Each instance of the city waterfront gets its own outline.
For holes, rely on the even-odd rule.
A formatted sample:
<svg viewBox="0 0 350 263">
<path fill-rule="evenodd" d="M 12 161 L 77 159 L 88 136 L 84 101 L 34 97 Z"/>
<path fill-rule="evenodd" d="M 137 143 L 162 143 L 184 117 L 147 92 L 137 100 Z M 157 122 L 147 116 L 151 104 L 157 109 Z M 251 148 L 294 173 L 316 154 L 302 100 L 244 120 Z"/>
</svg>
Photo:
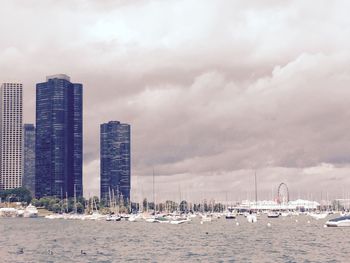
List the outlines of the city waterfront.
<svg viewBox="0 0 350 263">
<path fill-rule="evenodd" d="M 0 263 L 142 262 L 240 262 L 296 263 L 303 262 L 350 262 L 350 137 L 348 133 L 350 126 L 350 36 L 349 1 L 268 1 L 192 0 L 188 1 L 132 0 L 11 1 L 3 0 L 0 9 L 0 135 Z"/>
<path fill-rule="evenodd" d="M 304 215 L 271 219 L 262 214 L 259 218 L 257 223 L 251 224 L 242 216 L 238 216 L 237 220 L 228 220 L 223 217 L 214 221 L 201 224 L 198 217 L 186 224 L 177 225 L 141 222 L 129 222 L 125 221 L 115 222 L 100 221 L 50 220 L 43 218 L 0 218 L 0 250 L 1 262 L 137 262 L 245 262 L 347 262 L 350 251 L 348 244 L 350 241 L 349 228 L 324 228 L 325 220 L 313 220 L 308 216 Z"/>
</svg>

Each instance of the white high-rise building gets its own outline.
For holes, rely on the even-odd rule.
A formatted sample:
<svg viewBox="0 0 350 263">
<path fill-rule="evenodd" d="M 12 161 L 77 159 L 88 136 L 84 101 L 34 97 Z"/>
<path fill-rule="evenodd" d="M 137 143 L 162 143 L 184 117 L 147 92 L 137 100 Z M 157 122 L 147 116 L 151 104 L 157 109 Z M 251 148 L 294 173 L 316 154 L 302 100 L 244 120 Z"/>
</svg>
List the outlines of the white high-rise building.
<svg viewBox="0 0 350 263">
<path fill-rule="evenodd" d="M 0 161 L 0 190 L 12 189 L 22 186 L 23 160 L 23 137 L 22 114 L 22 84 L 18 83 L 4 83 L 1 85 L 0 96 Z"/>
</svg>

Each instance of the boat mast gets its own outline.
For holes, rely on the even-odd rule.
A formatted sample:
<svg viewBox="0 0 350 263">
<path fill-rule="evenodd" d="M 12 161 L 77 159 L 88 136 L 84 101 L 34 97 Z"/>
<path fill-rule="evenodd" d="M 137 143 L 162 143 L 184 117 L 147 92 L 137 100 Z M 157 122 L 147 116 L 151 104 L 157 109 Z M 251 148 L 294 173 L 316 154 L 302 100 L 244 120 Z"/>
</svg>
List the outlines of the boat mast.
<svg viewBox="0 0 350 263">
<path fill-rule="evenodd" d="M 111 189 L 109 185 L 108 191 L 108 195 L 109 203 L 110 211 L 112 208 L 112 202 L 111 193 Z"/>
<path fill-rule="evenodd" d="M 60 200 L 61 208 L 61 214 L 63 214 L 64 210 L 63 201 L 64 203 L 63 198 L 63 190 L 61 186 L 61 202 Z"/>
<path fill-rule="evenodd" d="M 74 211 L 76 215 L 77 211 L 76 196 L 76 184 L 74 184 L 74 209 L 76 211 Z"/>
<path fill-rule="evenodd" d="M 153 169 L 153 196 L 154 208 L 154 212 L 156 215 L 156 207 L 155 192 L 155 186 L 154 188 L 155 184 L 155 180 L 154 171 L 154 166 Z"/>
<path fill-rule="evenodd" d="M 255 206 L 257 210 L 257 202 L 258 198 L 257 193 L 257 184 L 256 171 L 255 172 Z"/>
<path fill-rule="evenodd" d="M 68 213 L 69 212 L 68 207 L 68 194 L 66 191 L 66 213 Z"/>
</svg>

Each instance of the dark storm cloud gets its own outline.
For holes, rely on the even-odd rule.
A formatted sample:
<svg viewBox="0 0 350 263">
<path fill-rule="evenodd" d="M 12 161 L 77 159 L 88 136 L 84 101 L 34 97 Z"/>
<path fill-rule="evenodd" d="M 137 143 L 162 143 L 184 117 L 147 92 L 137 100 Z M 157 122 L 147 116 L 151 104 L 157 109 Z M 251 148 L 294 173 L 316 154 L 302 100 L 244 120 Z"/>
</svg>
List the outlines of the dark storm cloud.
<svg viewBox="0 0 350 263">
<path fill-rule="evenodd" d="M 25 120 L 32 123 L 35 118 L 35 83 L 44 80 L 46 75 L 64 72 L 72 77 L 72 81 L 84 83 L 84 181 L 86 193 L 95 193 L 99 187 L 99 124 L 113 119 L 132 124 L 133 174 L 134 195 L 148 194 L 149 188 L 148 177 L 156 167 L 160 195 L 178 196 L 178 187 L 198 190 L 187 194 L 193 198 L 209 193 L 214 197 L 223 198 L 219 193 L 250 189 L 251 175 L 254 169 L 259 170 L 261 191 L 271 192 L 272 186 L 284 180 L 297 189 L 308 191 L 318 191 L 336 177 L 328 188 L 335 192 L 336 184 L 345 184 L 349 181 L 344 175 L 348 168 L 350 152 L 348 102 L 350 97 L 349 46 L 350 21 L 348 17 L 349 4 L 345 1 L 318 1 L 316 7 L 314 2 L 285 3 L 280 1 L 56 1 L 3 1 L 1 8 L 0 74 L 3 81 L 18 80 L 25 84 Z M 318 186 L 309 189 L 310 184 Z"/>
</svg>

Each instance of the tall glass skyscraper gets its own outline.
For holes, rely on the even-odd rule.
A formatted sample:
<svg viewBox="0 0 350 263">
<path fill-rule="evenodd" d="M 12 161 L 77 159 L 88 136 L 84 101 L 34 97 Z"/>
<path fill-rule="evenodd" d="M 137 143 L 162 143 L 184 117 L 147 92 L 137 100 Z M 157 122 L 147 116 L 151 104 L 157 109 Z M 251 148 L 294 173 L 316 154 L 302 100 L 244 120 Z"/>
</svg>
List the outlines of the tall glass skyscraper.
<svg viewBox="0 0 350 263">
<path fill-rule="evenodd" d="M 111 197 L 122 197 L 125 202 L 130 200 L 130 177 L 131 173 L 130 138 L 130 125 L 121 123 L 117 121 L 111 121 L 107 123 L 101 124 L 100 129 L 100 179 L 101 200 L 108 202 Z"/>
<path fill-rule="evenodd" d="M 79 84 L 71 83 L 68 76 L 61 74 L 47 77 L 46 82 L 36 84 L 36 145 L 35 149 L 36 153 L 36 197 L 46 196 L 67 197 L 73 197 L 75 193 L 77 197 L 83 196 L 82 175 L 82 130 L 83 85 Z"/>
<path fill-rule="evenodd" d="M 22 117 L 22 84 L 18 83 L 2 83 L 0 91 L 0 190 L 4 190 L 22 187 L 22 177 L 23 171 L 22 167 L 23 163 L 23 158 Z"/>
<path fill-rule="evenodd" d="M 24 124 L 23 130 L 24 142 L 24 156 L 23 175 L 22 186 L 26 188 L 31 192 L 34 197 L 35 195 L 35 128 L 33 124 Z"/>
</svg>

